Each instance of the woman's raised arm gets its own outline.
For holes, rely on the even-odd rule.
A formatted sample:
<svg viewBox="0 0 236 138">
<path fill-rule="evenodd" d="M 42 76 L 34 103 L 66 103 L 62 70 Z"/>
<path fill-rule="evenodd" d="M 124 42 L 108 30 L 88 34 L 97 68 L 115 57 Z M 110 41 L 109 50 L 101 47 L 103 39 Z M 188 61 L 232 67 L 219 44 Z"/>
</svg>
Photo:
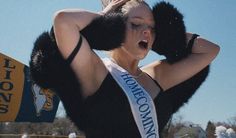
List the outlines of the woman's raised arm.
<svg viewBox="0 0 236 138">
<path fill-rule="evenodd" d="M 57 43 L 58 46 L 60 51 L 65 59 L 69 56 L 78 43 L 80 36 L 80 31 L 84 28 L 95 18 L 101 15 L 99 15 L 99 14 L 81 10 L 73 9 L 69 9 L 67 10 L 63 10 L 56 12 L 54 19 L 54 23 L 53 28 L 54 26 L 54 31 Z M 88 44 L 83 42 L 81 47 L 85 46 L 88 47 Z"/>
<path fill-rule="evenodd" d="M 200 71 L 205 67 L 210 64 L 217 55 L 220 49 L 218 45 L 211 42 L 203 38 L 196 38 L 193 45 L 191 54 L 185 58 L 175 63 L 171 64 L 167 63 L 168 62 L 163 61 L 160 66 L 161 71 L 160 76 L 156 78 L 160 83 L 162 87 L 166 90 L 188 79 L 199 72 Z M 187 38 L 190 38 L 193 34 L 187 33 Z"/>
<path fill-rule="evenodd" d="M 54 22 L 54 31 L 58 47 L 62 54 L 64 58 L 67 58 L 78 43 L 80 36 L 80 31 L 82 30 L 96 18 L 106 13 L 108 13 L 114 11 L 115 9 L 123 4 L 129 0 L 112 0 L 103 10 L 102 12 L 96 13 L 88 11 L 77 9 L 69 9 L 61 10 L 55 13 Z M 82 46 L 85 45 L 85 47 L 88 47 L 88 43 L 82 43 Z"/>
<path fill-rule="evenodd" d="M 109 8 L 105 8 L 103 12 L 99 13 L 95 13 L 83 10 L 71 9 L 58 11 L 55 15 L 53 28 L 58 48 L 64 58 L 64 59 L 68 59 L 72 52 L 74 53 L 75 48 L 80 50 L 75 52 L 75 56 L 70 64 L 71 68 L 75 73 L 78 80 L 80 82 L 84 97 L 91 95 L 97 90 L 105 77 L 107 73 L 107 71 L 104 65 L 100 59 L 92 49 L 107 50 L 120 46 L 120 43 L 123 42 L 123 38 L 125 31 L 125 22 L 122 15 L 116 14 L 107 15 L 101 16 L 101 13 L 106 13 L 113 10 L 117 5 L 122 3 L 119 1 L 115 1 L 107 6 Z M 106 36 L 112 36 L 116 38 L 116 40 L 107 40 Z M 81 42 L 81 38 L 83 40 L 80 46 L 79 41 Z M 126 0 L 122 0 L 123 3 Z M 83 35 L 82 37 L 81 32 Z"/>
</svg>

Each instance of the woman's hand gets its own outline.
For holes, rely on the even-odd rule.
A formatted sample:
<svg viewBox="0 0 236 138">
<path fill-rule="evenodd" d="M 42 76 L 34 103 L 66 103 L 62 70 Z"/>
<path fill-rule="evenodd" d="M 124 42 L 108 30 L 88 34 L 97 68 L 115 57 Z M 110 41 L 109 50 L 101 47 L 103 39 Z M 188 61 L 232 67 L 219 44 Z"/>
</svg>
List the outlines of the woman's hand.
<svg viewBox="0 0 236 138">
<path fill-rule="evenodd" d="M 130 0 L 112 0 L 103 10 L 103 11 L 99 13 L 104 14 L 114 11 L 119 7 L 124 4 L 128 1 Z"/>
</svg>

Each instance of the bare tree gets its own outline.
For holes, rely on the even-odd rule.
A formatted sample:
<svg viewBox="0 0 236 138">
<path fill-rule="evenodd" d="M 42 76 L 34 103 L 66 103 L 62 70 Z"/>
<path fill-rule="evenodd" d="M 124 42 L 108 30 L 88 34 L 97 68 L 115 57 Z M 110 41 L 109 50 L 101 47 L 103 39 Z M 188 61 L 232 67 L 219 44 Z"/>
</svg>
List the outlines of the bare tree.
<svg viewBox="0 0 236 138">
<path fill-rule="evenodd" d="M 215 124 L 210 121 L 209 120 L 206 128 L 207 138 L 215 138 L 216 137 L 215 134 L 215 128 L 216 128 Z"/>
<path fill-rule="evenodd" d="M 236 116 L 234 117 L 233 117 L 229 119 L 228 120 L 228 124 L 232 126 L 231 127 L 236 131 Z"/>
<path fill-rule="evenodd" d="M 67 118 L 56 118 L 53 123 L 38 123 L 20 122 L 16 122 L 0 123 L 0 134 L 21 134 L 28 133 L 26 134 L 44 135 L 63 135 L 67 136 L 71 133 L 74 132 L 78 135 L 82 135 L 83 133 L 77 129 L 77 127 Z"/>
</svg>

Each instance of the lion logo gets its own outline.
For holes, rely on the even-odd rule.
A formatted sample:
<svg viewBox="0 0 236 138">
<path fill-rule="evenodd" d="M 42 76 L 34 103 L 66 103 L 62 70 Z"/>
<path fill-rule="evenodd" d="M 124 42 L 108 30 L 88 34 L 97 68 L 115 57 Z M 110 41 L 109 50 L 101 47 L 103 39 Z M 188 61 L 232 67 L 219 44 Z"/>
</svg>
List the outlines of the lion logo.
<svg viewBox="0 0 236 138">
<path fill-rule="evenodd" d="M 34 104 L 36 109 L 36 113 L 38 113 L 35 115 L 39 116 L 41 115 L 41 111 L 43 110 L 47 111 L 51 111 L 53 108 L 53 98 L 55 94 L 49 89 L 44 89 L 40 87 L 36 84 L 33 84 L 32 86 L 32 90 L 34 97 Z"/>
</svg>

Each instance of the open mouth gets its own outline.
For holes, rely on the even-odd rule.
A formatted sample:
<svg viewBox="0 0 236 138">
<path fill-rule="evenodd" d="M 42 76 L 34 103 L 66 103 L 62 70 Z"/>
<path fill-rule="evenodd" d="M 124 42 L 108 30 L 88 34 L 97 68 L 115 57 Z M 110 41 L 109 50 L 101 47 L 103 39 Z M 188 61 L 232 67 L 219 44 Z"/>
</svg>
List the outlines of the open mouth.
<svg viewBox="0 0 236 138">
<path fill-rule="evenodd" d="M 144 50 L 148 49 L 148 44 L 147 40 L 143 40 L 138 43 L 138 44 L 141 49 L 146 49 Z"/>
</svg>

